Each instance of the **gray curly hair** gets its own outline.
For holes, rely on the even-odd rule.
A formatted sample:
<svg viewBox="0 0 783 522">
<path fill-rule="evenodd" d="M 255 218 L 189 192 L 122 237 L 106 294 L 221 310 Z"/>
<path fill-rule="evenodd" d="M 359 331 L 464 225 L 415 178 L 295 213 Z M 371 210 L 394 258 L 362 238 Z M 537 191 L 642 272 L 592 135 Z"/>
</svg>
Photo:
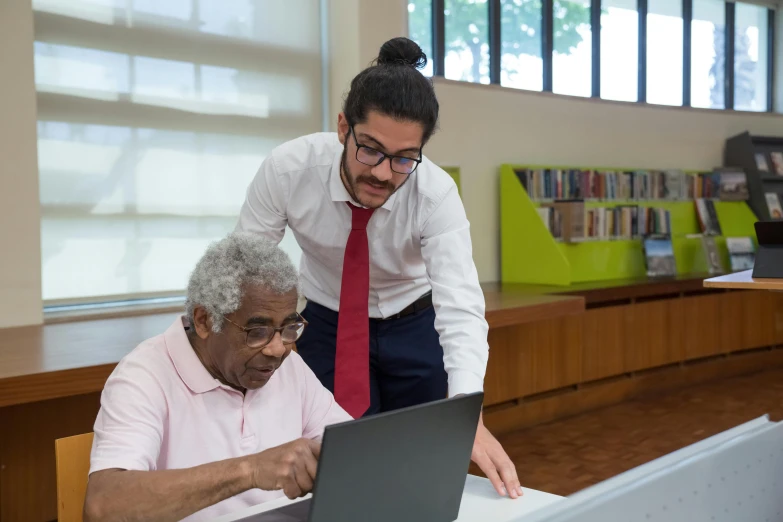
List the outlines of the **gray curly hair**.
<svg viewBox="0 0 783 522">
<path fill-rule="evenodd" d="M 245 284 L 256 284 L 281 295 L 295 289 L 299 295 L 299 280 L 297 271 L 288 255 L 271 241 L 259 235 L 247 232 L 233 232 L 223 239 L 211 244 L 192 272 L 187 289 L 186 312 L 190 323 L 194 324 L 194 310 L 197 305 L 204 307 L 212 320 L 212 330 L 218 334 L 222 329 L 224 316 L 239 309 L 243 296 L 242 289 Z"/>
</svg>

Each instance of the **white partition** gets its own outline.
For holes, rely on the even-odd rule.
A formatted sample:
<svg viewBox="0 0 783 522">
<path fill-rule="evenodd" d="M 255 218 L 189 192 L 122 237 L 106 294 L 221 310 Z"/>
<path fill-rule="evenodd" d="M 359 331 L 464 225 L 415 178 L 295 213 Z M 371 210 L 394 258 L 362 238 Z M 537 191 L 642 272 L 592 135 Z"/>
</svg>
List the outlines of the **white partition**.
<svg viewBox="0 0 783 522">
<path fill-rule="evenodd" d="M 654 522 L 775 522 L 783 520 L 783 423 L 772 422 L 765 415 L 578 492 L 561 501 L 515 520 L 523 522 Z"/>
</svg>

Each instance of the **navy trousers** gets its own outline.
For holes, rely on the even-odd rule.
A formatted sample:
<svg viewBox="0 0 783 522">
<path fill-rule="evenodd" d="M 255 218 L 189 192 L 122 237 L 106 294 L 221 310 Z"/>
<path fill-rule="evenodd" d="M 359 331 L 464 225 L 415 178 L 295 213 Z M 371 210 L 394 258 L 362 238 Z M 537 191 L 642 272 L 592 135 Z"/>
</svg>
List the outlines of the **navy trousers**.
<svg viewBox="0 0 783 522">
<path fill-rule="evenodd" d="M 384 320 L 370 319 L 369 329 L 370 385 L 371 404 L 365 416 L 441 399 L 447 397 L 447 375 L 444 368 L 443 352 L 434 323 L 435 316 L 434 307 L 430 307 L 400 318 Z M 334 376 L 338 313 L 314 302 L 308 301 L 302 315 L 309 323 L 296 345 L 299 354 L 326 388 L 334 393 Z"/>
</svg>

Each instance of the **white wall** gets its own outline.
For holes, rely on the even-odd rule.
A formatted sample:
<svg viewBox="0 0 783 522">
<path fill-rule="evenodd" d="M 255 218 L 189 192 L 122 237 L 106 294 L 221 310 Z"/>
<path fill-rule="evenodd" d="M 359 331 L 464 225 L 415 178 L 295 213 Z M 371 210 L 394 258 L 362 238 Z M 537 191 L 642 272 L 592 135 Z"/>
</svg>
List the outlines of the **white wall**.
<svg viewBox="0 0 783 522">
<path fill-rule="evenodd" d="M 40 225 L 36 135 L 36 103 L 33 66 L 33 22 L 31 0 L 0 0 L 0 88 L 0 327 L 41 323 L 42 319 L 41 299 Z"/>
<path fill-rule="evenodd" d="M 700 169 L 719 165 L 722 160 L 722 147 L 726 138 L 746 130 L 753 133 L 783 136 L 783 115 L 740 113 L 654 106 L 578 98 L 436 79 L 435 86 L 441 109 L 440 129 L 425 149 L 425 154 L 439 164 L 460 165 L 464 204 L 471 222 L 475 261 L 482 281 L 493 281 L 499 279 L 498 166 L 503 163 L 598 165 L 629 167 Z M 363 3 L 365 19 L 383 21 L 371 31 L 363 31 L 357 46 L 365 53 L 376 53 L 385 39 L 407 33 L 406 0 L 384 0 Z M 783 67 L 777 66 L 779 79 Z"/>
</svg>

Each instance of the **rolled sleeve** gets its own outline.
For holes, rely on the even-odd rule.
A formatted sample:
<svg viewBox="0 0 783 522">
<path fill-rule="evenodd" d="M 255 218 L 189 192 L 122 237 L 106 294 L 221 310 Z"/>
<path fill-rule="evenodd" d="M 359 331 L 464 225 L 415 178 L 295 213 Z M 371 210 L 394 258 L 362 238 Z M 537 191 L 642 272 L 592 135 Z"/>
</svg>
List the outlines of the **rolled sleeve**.
<svg viewBox="0 0 783 522">
<path fill-rule="evenodd" d="M 448 375 L 449 396 L 483 390 L 489 347 L 487 342 L 488 326 L 485 317 L 485 303 L 472 254 L 472 248 L 468 221 L 456 188 L 454 185 L 426 220 L 422 229 L 422 253 L 432 291 L 433 302 L 436 314 L 435 324 L 444 353 L 444 365 Z"/>
<path fill-rule="evenodd" d="M 126 470 L 147 471 L 155 470 L 163 438 L 163 429 L 166 412 L 166 400 L 158 381 L 148 371 L 131 361 L 123 361 L 108 379 L 101 396 L 101 407 L 94 425 L 94 438 L 91 452 L 90 473 L 106 469 L 118 468 Z"/>
</svg>

